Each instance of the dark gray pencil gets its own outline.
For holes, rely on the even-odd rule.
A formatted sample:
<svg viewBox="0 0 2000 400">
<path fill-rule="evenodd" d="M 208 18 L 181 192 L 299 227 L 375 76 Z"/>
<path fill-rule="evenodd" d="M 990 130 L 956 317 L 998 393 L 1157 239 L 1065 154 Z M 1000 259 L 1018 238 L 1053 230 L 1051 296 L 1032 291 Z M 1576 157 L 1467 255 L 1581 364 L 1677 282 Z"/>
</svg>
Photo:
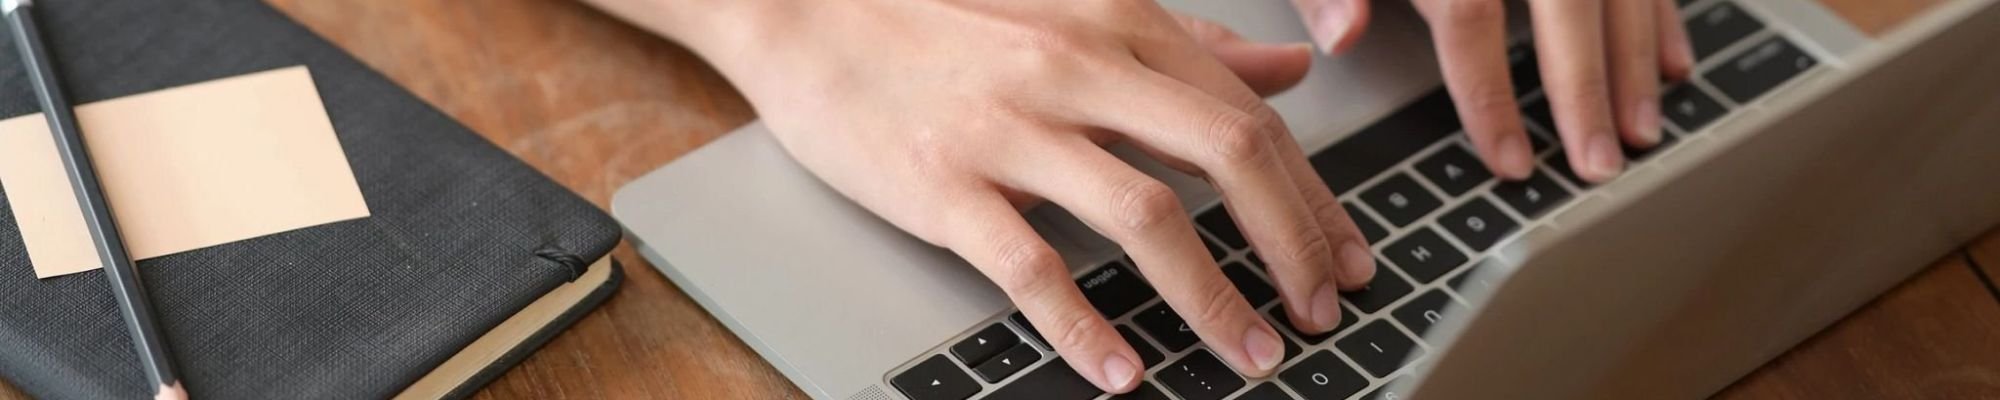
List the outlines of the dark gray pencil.
<svg viewBox="0 0 2000 400">
<path fill-rule="evenodd" d="M 30 12 L 30 0 L 0 0 L 0 11 L 4 14 L 52 133 L 96 250 L 128 328 L 149 383 L 157 388 L 156 399 L 185 399 L 186 395 L 174 370 L 164 338 L 158 328 L 142 282 L 126 250 L 90 158 L 76 120 Z"/>
</svg>

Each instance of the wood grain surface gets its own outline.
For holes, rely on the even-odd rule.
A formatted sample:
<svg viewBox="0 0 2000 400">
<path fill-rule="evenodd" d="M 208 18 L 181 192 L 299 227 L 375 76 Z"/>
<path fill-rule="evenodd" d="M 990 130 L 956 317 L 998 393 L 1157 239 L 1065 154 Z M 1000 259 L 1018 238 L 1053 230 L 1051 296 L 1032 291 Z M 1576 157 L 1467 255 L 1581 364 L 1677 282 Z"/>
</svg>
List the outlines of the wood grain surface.
<svg viewBox="0 0 2000 400">
<path fill-rule="evenodd" d="M 753 118 L 753 110 L 715 71 L 684 49 L 570 0 L 375 0 L 371 1 L 265 0 L 476 131 L 603 208 L 618 186 L 674 159 Z M 476 396 L 489 399 L 612 398 L 762 399 L 804 398 L 802 394 L 627 246 L 622 244 L 612 255 L 624 262 L 628 278 L 621 293 Z M 1992 332 L 2000 332 L 2000 306 L 1962 260 L 1949 257 L 1724 393 L 1729 398 L 1844 398 L 1913 395 L 1932 398 L 1947 393 L 1993 398 L 2000 373 L 1992 366 L 2000 351 Z M 1883 32 L 1935 0 L 1822 0 L 1867 32 Z M 1981 245 L 1989 267 L 2000 264 L 2000 235 L 1990 235 Z M 0 400 L 26 397 L 0 384 Z"/>
<path fill-rule="evenodd" d="M 1978 268 L 1983 270 L 1990 283 L 2000 284 L 2000 282 L 1994 282 L 1993 279 L 2000 279 L 2000 228 L 1990 232 L 1981 240 L 1967 246 L 1971 258 Z M 2000 298 L 2000 290 L 1996 290 L 1995 296 Z"/>
</svg>

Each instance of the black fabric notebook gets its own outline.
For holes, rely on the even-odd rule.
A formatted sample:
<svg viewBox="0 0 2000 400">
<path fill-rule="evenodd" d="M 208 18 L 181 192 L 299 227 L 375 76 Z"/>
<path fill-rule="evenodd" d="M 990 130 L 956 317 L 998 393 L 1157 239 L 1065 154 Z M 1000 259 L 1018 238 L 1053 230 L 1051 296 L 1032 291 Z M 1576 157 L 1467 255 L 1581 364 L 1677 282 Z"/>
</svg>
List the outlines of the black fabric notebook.
<svg viewBox="0 0 2000 400">
<path fill-rule="evenodd" d="M 288 66 L 307 65 L 373 216 L 146 260 L 138 263 L 187 388 L 195 398 L 379 398 L 395 395 L 530 304 L 596 266 L 621 236 L 616 224 L 600 210 L 488 142 L 268 6 L 254 0 L 93 0 L 36 2 L 36 12 L 74 101 L 83 103 Z M 143 398 L 151 394 L 100 271 L 36 280 L 11 211 L 0 207 L 0 376 L 27 393 L 44 398 Z M 39 112 L 9 39 L 0 43 L 0 118 Z M 613 278 L 532 338 L 515 346 L 466 387 L 478 387 L 605 296 L 617 281 Z"/>
</svg>

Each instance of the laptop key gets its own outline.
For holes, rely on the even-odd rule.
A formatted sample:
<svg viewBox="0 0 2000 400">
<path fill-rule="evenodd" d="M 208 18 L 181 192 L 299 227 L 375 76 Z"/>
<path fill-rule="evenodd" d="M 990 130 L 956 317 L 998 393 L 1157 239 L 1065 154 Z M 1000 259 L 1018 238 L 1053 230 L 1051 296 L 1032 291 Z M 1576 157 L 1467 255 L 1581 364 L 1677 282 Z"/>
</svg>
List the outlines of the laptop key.
<svg viewBox="0 0 2000 400">
<path fill-rule="evenodd" d="M 1321 177 L 1336 194 L 1349 192 L 1365 181 L 1378 175 L 1460 129 L 1460 124 L 1449 94 L 1443 88 L 1433 91 L 1384 118 L 1310 157 L 1310 162 Z"/>
<path fill-rule="evenodd" d="M 1474 155 L 1457 145 L 1449 145 L 1427 158 L 1416 163 L 1415 167 L 1421 175 L 1453 197 L 1460 196 L 1493 178 L 1493 176 Z"/>
<path fill-rule="evenodd" d="M 1507 235 L 1519 229 L 1521 225 L 1483 197 L 1476 197 L 1455 209 L 1439 217 L 1438 224 L 1476 252 L 1487 250 Z"/>
<path fill-rule="evenodd" d="M 1248 384 L 1231 369 L 1207 350 L 1203 349 L 1191 353 L 1177 362 L 1170 365 L 1155 374 L 1156 380 L 1180 397 L 1187 400 L 1219 400 Z"/>
<path fill-rule="evenodd" d="M 1372 314 L 1411 293 L 1413 287 L 1406 280 L 1394 273 L 1379 271 L 1370 282 L 1360 290 L 1341 293 L 1342 297 L 1346 299 L 1361 311 Z M 1380 260 L 1377 260 L 1378 265 L 1383 264 Z"/>
<path fill-rule="evenodd" d="M 1343 353 L 1355 360 L 1363 370 L 1376 377 L 1385 377 L 1399 369 L 1415 356 L 1420 356 L 1423 351 L 1413 340 L 1390 324 L 1387 320 L 1377 320 L 1362 327 L 1354 333 L 1336 341 L 1336 347 Z"/>
<path fill-rule="evenodd" d="M 1541 79 L 1538 63 L 1538 56 L 1531 40 L 1511 46 L 1508 50 L 1507 55 L 1510 67 L 1509 69 L 1514 90 L 1515 96 L 1519 97 L 1540 87 Z"/>
<path fill-rule="evenodd" d="M 907 397 L 913 400 L 961 400 L 971 397 L 981 389 L 980 385 L 942 355 L 935 355 L 891 379 L 891 384 Z"/>
<path fill-rule="evenodd" d="M 1446 241 L 1430 228 L 1426 227 L 1415 231 L 1392 243 L 1382 250 L 1391 262 L 1413 278 L 1424 283 L 1430 283 L 1466 262 L 1468 257 Z M 1392 275 L 1378 273 L 1377 276 Z"/>
<path fill-rule="evenodd" d="M 1041 359 L 1041 353 L 1030 346 L 1025 344 L 1018 344 L 1012 348 L 973 368 L 974 372 L 982 378 L 986 383 L 996 383 L 1019 372 L 1026 367 Z"/>
<path fill-rule="evenodd" d="M 1155 290 L 1135 274 L 1123 267 L 1117 262 L 1108 263 L 1076 280 L 1077 284 L 1089 302 L 1106 318 L 1117 318 L 1157 296 Z"/>
<path fill-rule="evenodd" d="M 1661 104 L 1663 116 L 1684 132 L 1690 134 L 1698 133 L 1710 123 L 1727 113 L 1728 109 L 1702 89 L 1690 84 L 1680 84 L 1663 93 Z"/>
<path fill-rule="evenodd" d="M 1343 207 L 1352 220 L 1353 220 L 1366 240 L 1371 244 L 1376 243 L 1388 236 L 1388 231 L 1379 224 L 1375 219 L 1364 212 L 1357 206 L 1352 203 L 1343 203 Z"/>
<path fill-rule="evenodd" d="M 1440 200 L 1406 174 L 1398 173 L 1361 193 L 1361 199 L 1395 226 L 1407 226 L 1441 206 Z"/>
<path fill-rule="evenodd" d="M 1278 387 L 1276 383 L 1272 382 L 1265 382 L 1245 392 L 1234 399 L 1239 400 L 1293 400 L 1295 399 Z"/>
<path fill-rule="evenodd" d="M 1151 383 L 1142 381 L 1139 386 L 1132 391 L 1127 393 L 1113 396 L 1108 399 L 1113 400 L 1172 400 Z"/>
<path fill-rule="evenodd" d="M 1360 315 L 1350 308 L 1342 306 L 1342 319 L 1332 331 L 1314 335 L 1309 335 L 1292 325 L 1284 304 L 1280 304 L 1271 308 L 1268 314 L 1272 320 L 1301 340 L 1312 345 L 1317 345 L 1353 326 Z"/>
<path fill-rule="evenodd" d="M 1250 304 L 1253 308 L 1263 306 L 1277 297 L 1276 290 L 1253 273 L 1243 263 L 1231 262 L 1223 268 L 1223 272 Z"/>
<path fill-rule="evenodd" d="M 1322 350 L 1315 352 L 1296 364 L 1278 374 L 1280 381 L 1307 400 L 1340 400 L 1348 398 L 1368 386 L 1368 381 L 1346 363 L 1330 352 Z"/>
<path fill-rule="evenodd" d="M 1512 182 L 1503 182 L 1493 187 L 1492 192 L 1511 208 L 1528 218 L 1536 218 L 1570 199 L 1571 194 L 1552 179 L 1546 173 L 1537 172 L 1524 181 Z"/>
<path fill-rule="evenodd" d="M 1048 345 L 1048 342 L 1041 334 L 1026 318 L 1021 312 L 1017 311 L 1010 315 L 1008 319 L 1028 334 L 1030 339 L 1046 348 L 1053 348 Z"/>
<path fill-rule="evenodd" d="M 1087 400 L 1096 398 L 1104 393 L 1076 372 L 1062 358 L 1056 358 L 1029 372 L 983 398 L 990 400 Z"/>
<path fill-rule="evenodd" d="M 1560 136 L 1558 127 L 1555 122 L 1554 115 L 1545 97 L 1539 97 L 1523 103 L 1523 114 L 1528 120 L 1532 121 L 1539 126 L 1546 132 Z M 1538 147 L 1537 152 L 1541 151 Z"/>
<path fill-rule="evenodd" d="M 1405 400 L 1409 398 L 1408 395 L 1401 391 L 1400 386 L 1404 379 L 1399 377 L 1373 391 L 1361 398 L 1364 400 Z"/>
<path fill-rule="evenodd" d="M 1532 149 L 1535 154 L 1541 154 L 1546 152 L 1554 147 L 1551 141 L 1544 134 L 1530 131 L 1526 135 L 1528 138 Z M 1552 130 L 1549 134 L 1555 134 Z"/>
<path fill-rule="evenodd" d="M 1469 299 L 1479 299 L 1483 298 L 1497 288 L 1496 283 L 1485 279 L 1475 277 L 1476 273 L 1482 269 L 1489 268 L 1486 264 L 1494 262 L 1490 258 L 1483 260 L 1448 280 L 1448 284 L 1453 290 Z"/>
<path fill-rule="evenodd" d="M 1580 188 L 1589 188 L 1594 185 L 1583 180 L 1575 171 L 1565 150 L 1560 150 L 1551 154 L 1545 159 L 1545 163 L 1560 176 L 1569 182 Z"/>
<path fill-rule="evenodd" d="M 1704 73 L 1703 77 L 1712 84 L 1726 96 L 1740 104 L 1750 102 L 1801 73 L 1817 65 L 1817 61 L 1781 36 L 1773 36 L 1759 43 L 1728 61 Z"/>
<path fill-rule="evenodd" d="M 1212 239 L 1203 236 L 1202 241 L 1214 260 L 1219 261 L 1227 257 L 1228 251 L 1215 244 L 1213 239 Z"/>
<path fill-rule="evenodd" d="M 1284 345 L 1284 354 L 1280 361 L 1282 363 L 1293 359 L 1303 352 L 1303 349 L 1294 341 L 1280 335 L 1279 339 Z"/>
<path fill-rule="evenodd" d="M 1243 249 L 1248 247 L 1247 241 L 1226 209 L 1226 208 L 1219 204 L 1196 216 L 1195 221 L 1229 249 Z"/>
<path fill-rule="evenodd" d="M 1019 337 L 1003 325 L 996 323 L 985 328 L 971 336 L 953 345 L 949 350 L 959 361 L 969 366 L 980 365 L 1001 352 L 1014 347 L 1020 343 Z"/>
<path fill-rule="evenodd" d="M 1659 140 L 1654 146 L 1646 148 L 1641 148 L 1629 145 L 1623 146 L 1625 156 L 1631 162 L 1635 163 L 1645 161 L 1653 154 L 1670 147 L 1678 142 L 1676 136 L 1663 128 L 1660 133 Z"/>
<path fill-rule="evenodd" d="M 1743 10 L 1730 2 L 1721 2 L 1709 8 L 1698 12 L 1686 21 L 1685 28 L 1697 60 L 1704 60 L 1732 44 L 1763 29 L 1763 24 Z"/>
<path fill-rule="evenodd" d="M 1134 349 L 1144 366 L 1145 370 L 1157 365 L 1164 360 L 1164 356 L 1152 345 L 1141 337 L 1130 327 L 1123 325 L 1117 325 L 1116 329 L 1125 342 Z"/>
<path fill-rule="evenodd" d="M 1449 296 L 1440 290 L 1431 290 L 1413 299 L 1392 312 L 1392 316 L 1406 328 L 1420 337 L 1438 322 L 1442 320 L 1443 314 L 1452 301 Z"/>
<path fill-rule="evenodd" d="M 1191 346 L 1200 340 L 1194 331 L 1164 301 L 1149 308 L 1134 316 L 1133 320 L 1154 339 L 1164 346 L 1170 352 L 1179 352 Z"/>
</svg>

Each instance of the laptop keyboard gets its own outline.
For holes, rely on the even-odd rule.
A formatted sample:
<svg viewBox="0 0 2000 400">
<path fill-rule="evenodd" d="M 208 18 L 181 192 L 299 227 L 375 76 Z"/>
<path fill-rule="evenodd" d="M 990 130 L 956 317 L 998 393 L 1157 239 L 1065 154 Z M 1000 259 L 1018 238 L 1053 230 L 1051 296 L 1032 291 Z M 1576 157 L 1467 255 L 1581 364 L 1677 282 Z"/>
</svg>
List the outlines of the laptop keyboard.
<svg viewBox="0 0 2000 400">
<path fill-rule="evenodd" d="M 914 400 L 1015 399 L 1396 399 L 1389 387 L 1433 350 L 1419 338 L 1453 309 L 1484 296 L 1495 284 L 1473 274 L 1486 262 L 1480 257 L 1589 191 L 1590 185 L 1578 179 L 1553 139 L 1553 118 L 1541 94 L 1533 49 L 1524 43 L 1509 50 L 1514 79 L 1540 166 L 1530 178 L 1519 182 L 1498 181 L 1470 151 L 1446 91 L 1438 89 L 1311 157 L 1312 163 L 1377 250 L 1380 272 L 1365 290 L 1343 293 L 1344 320 L 1333 332 L 1308 336 L 1292 327 L 1263 266 L 1223 207 L 1212 206 L 1194 216 L 1209 250 L 1247 300 L 1284 332 L 1285 359 L 1270 379 L 1242 378 L 1214 355 L 1141 277 L 1128 259 L 1107 263 L 1082 273 L 1076 281 L 1089 301 L 1138 353 L 1147 373 L 1137 391 L 1108 397 L 1067 366 L 1019 311 L 974 329 L 938 350 L 887 376 L 899 394 Z M 1663 88 L 1662 111 L 1671 126 L 1655 149 L 1627 149 L 1634 167 L 1688 139 L 1737 110 L 1820 63 L 1743 8 L 1725 0 L 1683 0 L 1685 23 L 1699 62 L 1697 78 Z"/>
</svg>

